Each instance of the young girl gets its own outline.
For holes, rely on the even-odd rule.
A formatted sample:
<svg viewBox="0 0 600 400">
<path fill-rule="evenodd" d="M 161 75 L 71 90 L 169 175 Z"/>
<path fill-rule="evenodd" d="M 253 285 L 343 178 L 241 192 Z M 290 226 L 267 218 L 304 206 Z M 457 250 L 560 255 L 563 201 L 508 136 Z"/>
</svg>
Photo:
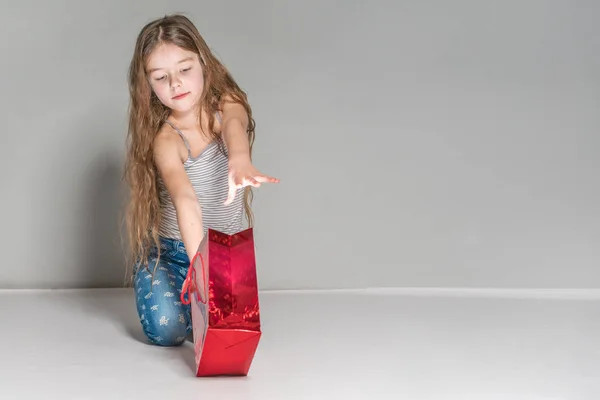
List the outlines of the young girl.
<svg viewBox="0 0 600 400">
<path fill-rule="evenodd" d="M 180 345 L 191 331 L 190 308 L 180 302 L 180 291 L 191 260 L 208 228 L 231 234 L 243 230 L 243 215 L 252 223 L 250 204 L 252 187 L 259 187 L 262 183 L 279 181 L 257 171 L 250 161 L 255 125 L 247 98 L 225 67 L 217 60 L 191 21 L 183 15 L 171 15 L 151 22 L 142 29 L 137 39 L 129 71 L 130 108 L 126 178 L 130 188 L 130 200 L 127 216 L 128 239 L 135 262 L 132 275 L 138 313 L 143 329 L 151 343 L 164 346 Z"/>
</svg>

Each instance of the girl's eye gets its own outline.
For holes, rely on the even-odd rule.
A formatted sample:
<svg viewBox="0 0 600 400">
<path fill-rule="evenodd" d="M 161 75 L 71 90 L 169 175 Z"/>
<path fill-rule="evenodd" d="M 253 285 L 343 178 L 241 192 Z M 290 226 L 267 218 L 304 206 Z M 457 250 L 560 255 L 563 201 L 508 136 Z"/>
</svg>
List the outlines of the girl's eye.
<svg viewBox="0 0 600 400">
<path fill-rule="evenodd" d="M 155 79 L 156 81 L 160 81 L 165 79 L 165 76 L 161 76 L 161 77 Z"/>
<path fill-rule="evenodd" d="M 186 72 L 192 69 L 190 68 L 192 67 L 189 67 L 184 69 L 183 68 L 182 72 Z"/>
</svg>

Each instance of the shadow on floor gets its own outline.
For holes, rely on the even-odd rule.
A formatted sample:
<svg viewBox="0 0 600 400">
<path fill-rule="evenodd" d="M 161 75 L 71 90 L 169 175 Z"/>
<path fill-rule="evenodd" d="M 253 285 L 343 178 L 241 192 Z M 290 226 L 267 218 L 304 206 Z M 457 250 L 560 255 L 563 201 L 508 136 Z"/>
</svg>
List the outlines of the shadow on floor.
<svg viewBox="0 0 600 400">
<path fill-rule="evenodd" d="M 102 319 L 107 321 L 125 335 L 144 345 L 151 347 L 156 347 L 149 342 L 143 332 L 135 306 L 135 298 L 132 288 L 126 288 L 116 289 L 90 289 L 86 294 L 80 298 L 80 304 L 84 309 L 84 311 L 94 314 L 97 318 Z M 192 335 L 190 335 L 184 345 L 175 347 L 162 347 L 167 351 L 178 353 L 183 361 L 193 374 L 195 371 L 195 364 Z"/>
</svg>

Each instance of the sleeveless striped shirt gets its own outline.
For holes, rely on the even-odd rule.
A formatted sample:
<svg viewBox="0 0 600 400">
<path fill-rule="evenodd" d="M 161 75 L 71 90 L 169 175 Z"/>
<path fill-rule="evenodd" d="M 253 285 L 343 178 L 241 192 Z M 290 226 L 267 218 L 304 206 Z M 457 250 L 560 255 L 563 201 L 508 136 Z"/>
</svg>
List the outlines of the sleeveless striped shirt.
<svg viewBox="0 0 600 400">
<path fill-rule="evenodd" d="M 228 234 L 233 234 L 242 230 L 244 209 L 243 204 L 243 189 L 238 189 L 234 201 L 228 205 L 224 205 L 229 190 L 228 177 L 228 160 L 227 155 L 222 153 L 217 143 L 212 141 L 200 155 L 193 158 L 189 144 L 182 132 L 170 122 L 166 121 L 182 138 L 188 151 L 188 157 L 183 166 L 193 187 L 201 207 L 204 233 L 210 228 Z M 176 210 L 163 181 L 159 175 L 158 182 L 158 188 L 161 211 L 161 222 L 159 226 L 159 234 L 166 238 L 182 240 L 181 234 L 178 226 Z M 218 113 L 216 117 L 221 121 Z"/>
</svg>

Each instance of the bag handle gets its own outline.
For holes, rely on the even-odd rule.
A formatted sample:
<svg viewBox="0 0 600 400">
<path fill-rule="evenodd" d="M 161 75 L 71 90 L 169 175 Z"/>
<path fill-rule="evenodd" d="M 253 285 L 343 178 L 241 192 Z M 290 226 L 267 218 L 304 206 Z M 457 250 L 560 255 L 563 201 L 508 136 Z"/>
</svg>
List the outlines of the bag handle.
<svg viewBox="0 0 600 400">
<path fill-rule="evenodd" d="M 197 300 L 203 304 L 207 304 L 208 299 L 200 297 L 200 291 L 197 290 L 196 281 L 196 273 L 194 265 L 197 258 L 200 257 L 202 269 L 203 285 L 202 292 L 203 294 L 206 287 L 206 270 L 204 260 L 200 252 L 197 252 L 190 263 L 186 277 L 183 284 L 182 289 L 180 296 L 180 299 L 183 304 L 187 305 L 191 303 L 191 293 L 198 292 L 196 296 Z M 188 295 L 188 300 L 185 299 L 186 292 Z"/>
</svg>

